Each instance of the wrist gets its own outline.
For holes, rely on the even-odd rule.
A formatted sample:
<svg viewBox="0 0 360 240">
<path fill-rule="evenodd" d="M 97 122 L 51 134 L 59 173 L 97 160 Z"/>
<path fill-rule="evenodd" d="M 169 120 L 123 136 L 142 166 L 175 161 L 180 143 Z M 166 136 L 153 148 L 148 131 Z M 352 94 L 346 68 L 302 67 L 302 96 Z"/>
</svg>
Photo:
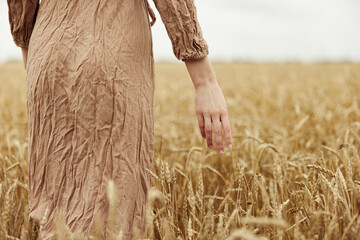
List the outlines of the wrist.
<svg viewBox="0 0 360 240">
<path fill-rule="evenodd" d="M 217 84 L 217 82 L 216 75 L 208 58 L 204 56 L 204 58 L 198 60 L 192 61 L 185 61 L 186 66 L 190 76 L 196 89 L 204 86 Z"/>
<path fill-rule="evenodd" d="M 211 86 L 218 84 L 217 81 L 215 74 L 211 74 L 206 76 L 205 75 L 201 77 L 197 77 L 193 79 L 192 79 L 195 89 L 198 89 L 202 87 Z"/>
</svg>

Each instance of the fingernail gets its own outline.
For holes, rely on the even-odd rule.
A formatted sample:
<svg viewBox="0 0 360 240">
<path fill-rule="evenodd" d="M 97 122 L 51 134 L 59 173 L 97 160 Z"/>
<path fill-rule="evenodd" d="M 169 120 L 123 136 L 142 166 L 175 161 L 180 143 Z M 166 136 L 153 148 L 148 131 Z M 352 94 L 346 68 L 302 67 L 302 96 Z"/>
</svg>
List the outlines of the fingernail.
<svg viewBox="0 0 360 240">
<path fill-rule="evenodd" d="M 222 150 L 220 150 L 219 153 L 222 154 L 225 152 Z"/>
<path fill-rule="evenodd" d="M 228 146 L 227 144 L 228 148 L 232 148 L 232 144 L 228 144 Z"/>
</svg>

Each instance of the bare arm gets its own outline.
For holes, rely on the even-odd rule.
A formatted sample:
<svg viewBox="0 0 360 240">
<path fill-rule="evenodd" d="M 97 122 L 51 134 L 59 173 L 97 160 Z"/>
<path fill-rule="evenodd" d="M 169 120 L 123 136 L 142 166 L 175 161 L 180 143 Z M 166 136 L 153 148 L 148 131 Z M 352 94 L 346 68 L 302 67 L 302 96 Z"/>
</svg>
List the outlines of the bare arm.
<svg viewBox="0 0 360 240">
<path fill-rule="evenodd" d="M 22 50 L 22 54 L 23 62 L 25 70 L 26 70 L 27 61 L 28 49 L 29 48 L 26 48 L 22 47 L 21 50 Z"/>
<path fill-rule="evenodd" d="M 198 120 L 200 130 L 203 138 L 206 138 L 208 147 L 213 148 L 212 131 L 214 134 L 217 150 L 221 155 L 224 151 L 222 137 L 222 129 L 224 130 L 225 142 L 228 148 L 232 148 L 232 142 L 230 125 L 226 102 L 221 89 L 217 81 L 215 73 L 207 56 L 199 60 L 191 61 L 185 61 L 186 66 L 196 90 L 196 113 Z"/>
<path fill-rule="evenodd" d="M 220 154 L 224 151 L 222 140 L 222 129 L 224 129 L 226 144 L 230 149 L 232 144 L 229 120 L 226 103 L 221 89 L 217 82 L 215 73 L 207 56 L 209 52 L 208 45 L 203 36 L 201 27 L 197 18 L 197 11 L 195 5 L 195 0 L 154 0 L 155 5 L 159 12 L 173 46 L 173 52 L 178 59 L 184 61 L 196 89 L 196 113 L 198 120 L 201 134 L 207 141 L 208 147 L 213 148 L 212 137 L 212 132 L 214 132 L 217 149 Z"/>
</svg>

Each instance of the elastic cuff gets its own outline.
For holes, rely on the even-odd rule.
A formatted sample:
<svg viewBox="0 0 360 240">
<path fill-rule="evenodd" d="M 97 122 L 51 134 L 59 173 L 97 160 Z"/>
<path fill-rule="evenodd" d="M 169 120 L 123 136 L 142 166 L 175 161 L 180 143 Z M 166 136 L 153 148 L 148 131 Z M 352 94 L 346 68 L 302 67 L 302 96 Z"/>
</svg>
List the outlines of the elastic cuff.
<svg viewBox="0 0 360 240">
<path fill-rule="evenodd" d="M 196 61 L 204 58 L 208 55 L 207 51 L 205 54 L 205 52 L 203 53 L 198 53 L 190 57 L 185 57 L 181 58 L 181 61 Z"/>
<path fill-rule="evenodd" d="M 16 46 L 20 47 L 21 48 L 28 48 L 28 43 L 23 41 L 16 41 L 14 40 Z"/>
<path fill-rule="evenodd" d="M 202 49 L 197 51 L 193 54 L 185 54 L 179 57 L 180 60 L 185 61 L 194 61 L 199 60 L 207 56 L 208 56 L 209 52 L 208 47 L 206 47 Z"/>
</svg>

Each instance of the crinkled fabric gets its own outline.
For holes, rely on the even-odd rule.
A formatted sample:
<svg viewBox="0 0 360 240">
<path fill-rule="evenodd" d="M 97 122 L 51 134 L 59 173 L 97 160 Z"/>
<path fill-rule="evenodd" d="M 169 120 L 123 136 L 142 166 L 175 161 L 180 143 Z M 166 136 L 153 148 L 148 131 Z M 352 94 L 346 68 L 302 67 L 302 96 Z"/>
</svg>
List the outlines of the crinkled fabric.
<svg viewBox="0 0 360 240">
<path fill-rule="evenodd" d="M 174 53 L 177 58 L 183 60 L 195 60 L 200 59 L 208 55 L 208 47 L 207 43 L 203 37 L 202 31 L 198 20 L 196 8 L 193 0 L 154 0 L 155 5 L 159 12 L 162 20 L 165 25 L 168 35 L 172 43 Z"/>
<path fill-rule="evenodd" d="M 8 0 L 10 28 L 15 44 L 20 47 L 28 47 L 28 57 L 26 77 L 29 149 L 29 203 L 30 217 L 39 223 L 48 209 L 47 218 L 40 234 L 43 240 L 54 239 L 54 217 L 57 212 L 62 212 L 71 231 L 82 231 L 88 238 L 95 223 L 95 216 L 99 216 L 104 236 L 109 237 L 108 221 L 109 207 L 107 199 L 107 185 L 111 179 L 115 184 L 115 198 L 117 206 L 114 213 L 115 219 L 114 230 L 123 232 L 123 239 L 130 239 L 132 226 L 138 227 L 143 233 L 145 225 L 145 205 L 151 180 L 146 170 L 152 168 L 154 141 L 154 64 L 152 44 L 151 25 L 155 22 L 155 17 L 146 0 L 93 0 L 71 1 L 42 0 L 40 5 L 36 0 Z M 155 4 L 165 25 L 173 46 L 175 56 L 181 60 L 192 60 L 204 57 L 209 53 L 198 22 L 194 3 L 190 0 L 156 0 Z"/>
<path fill-rule="evenodd" d="M 27 0 L 29 1 L 21 0 L 22 1 L 14 0 L 7 0 L 8 5 L 9 9 L 9 17 L 10 27 L 13 39 L 16 45 L 20 47 L 27 48 L 35 22 L 36 14 L 38 10 L 39 2 L 38 0 Z"/>
</svg>

